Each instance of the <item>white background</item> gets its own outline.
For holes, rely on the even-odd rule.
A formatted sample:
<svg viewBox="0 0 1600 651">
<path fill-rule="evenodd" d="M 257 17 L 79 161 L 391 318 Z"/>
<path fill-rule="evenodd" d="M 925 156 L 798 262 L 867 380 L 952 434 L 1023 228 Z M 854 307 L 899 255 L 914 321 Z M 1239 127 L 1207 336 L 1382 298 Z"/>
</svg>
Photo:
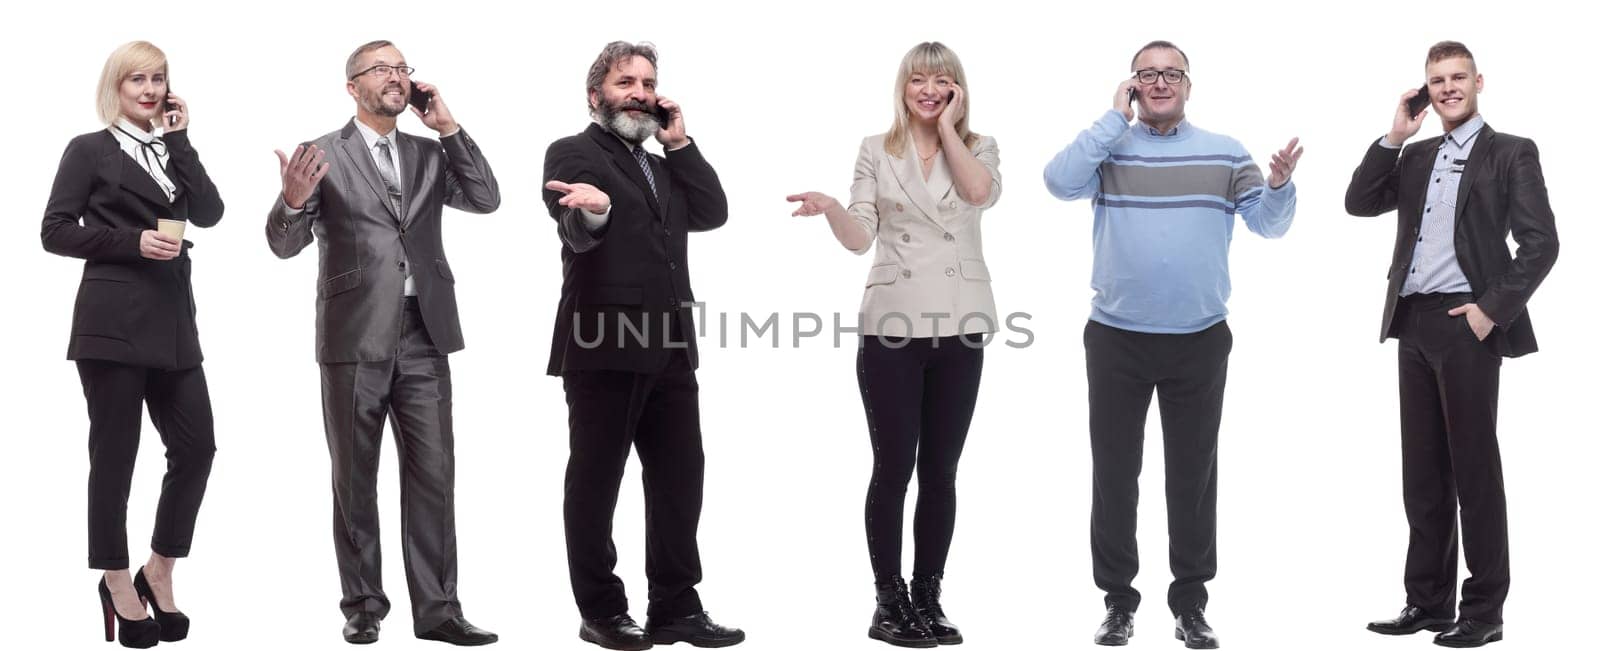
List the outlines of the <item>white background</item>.
<svg viewBox="0 0 1600 651">
<path fill-rule="evenodd" d="M 1293 136 L 1302 137 L 1297 220 L 1285 239 L 1266 242 L 1240 227 L 1232 254 L 1234 347 L 1221 445 L 1220 568 L 1208 614 L 1228 649 L 1425 648 L 1428 638 L 1379 638 L 1362 625 L 1399 610 L 1406 531 L 1400 497 L 1394 346 L 1376 343 L 1395 217 L 1359 220 L 1342 212 L 1344 186 L 1367 145 L 1387 130 L 1397 96 L 1421 83 L 1426 47 L 1448 37 L 1471 46 L 1488 84 L 1480 104 L 1491 126 L 1538 140 L 1564 251 L 1530 306 L 1543 352 L 1504 364 L 1500 427 L 1514 558 L 1505 650 L 1568 647 L 1592 615 L 1594 481 L 1594 337 L 1593 84 L 1589 23 L 1541 3 L 1156 4 L 809 2 L 715 7 L 689 2 L 506 4 L 281 2 L 231 6 L 165 0 L 157 3 L 30 2 L 8 10 L 1 43 L 10 118 L 2 179 L 13 237 L 0 238 L 6 273 L 3 510 L 0 647 L 103 649 L 85 548 L 86 414 L 74 366 L 63 359 L 80 262 L 45 254 L 34 237 L 60 153 L 71 136 L 96 129 L 93 90 L 106 55 L 121 42 L 148 38 L 169 54 L 173 87 L 192 104 L 192 138 L 229 208 L 217 228 L 192 231 L 195 287 L 219 448 L 192 554 L 178 566 L 179 604 L 196 621 L 187 649 L 343 649 L 313 331 L 315 248 L 288 262 L 270 255 L 261 228 L 279 185 L 273 152 L 340 127 L 354 111 L 340 72 L 350 49 L 374 37 L 395 40 L 423 81 L 433 82 L 494 165 L 505 199 L 495 215 L 444 217 L 469 348 L 454 356 L 461 595 L 468 617 L 516 648 L 583 649 L 566 577 L 560 510 L 567 427 L 560 381 L 543 375 L 560 282 L 559 242 L 537 191 L 545 146 L 585 127 L 583 73 L 609 39 L 651 40 L 661 48 L 660 91 L 684 104 L 689 130 L 720 174 L 733 212 L 726 228 L 692 237 L 695 291 L 713 313 L 781 314 L 783 345 L 740 349 L 703 341 L 700 380 L 708 469 L 701 537 L 704 601 L 717 620 L 748 629 L 750 649 L 880 649 L 863 635 L 873 606 L 861 511 L 871 463 L 850 340 L 789 342 L 793 312 L 855 313 L 869 261 L 842 250 L 821 220 L 792 219 L 783 195 L 811 189 L 845 196 L 859 139 L 889 127 L 895 68 L 910 45 L 933 38 L 953 46 L 967 66 L 974 129 L 998 138 L 1005 195 L 987 215 L 986 251 L 1001 312 L 1031 312 L 1032 348 L 992 347 L 960 477 L 960 517 L 946 581 L 946 607 L 975 649 L 1086 648 L 1103 611 L 1088 556 L 1089 456 L 1081 334 L 1089 300 L 1090 204 L 1055 201 L 1040 182 L 1043 163 L 1104 112 L 1134 50 L 1155 37 L 1173 40 L 1189 52 L 1195 84 L 1188 115 L 1196 125 L 1239 138 L 1261 163 Z M 1134 647 L 1175 649 L 1163 603 L 1167 580 L 1159 421 L 1151 415 L 1140 522 L 1145 602 Z M 380 489 L 393 611 L 383 637 L 386 648 L 435 648 L 412 638 L 399 552 L 396 462 L 386 450 Z M 631 466 L 616 519 L 620 566 L 641 623 L 645 612 L 640 484 Z M 159 440 L 147 426 L 128 514 L 133 559 L 144 558 L 163 464 Z M 403 131 L 434 135 L 408 116 Z"/>
</svg>

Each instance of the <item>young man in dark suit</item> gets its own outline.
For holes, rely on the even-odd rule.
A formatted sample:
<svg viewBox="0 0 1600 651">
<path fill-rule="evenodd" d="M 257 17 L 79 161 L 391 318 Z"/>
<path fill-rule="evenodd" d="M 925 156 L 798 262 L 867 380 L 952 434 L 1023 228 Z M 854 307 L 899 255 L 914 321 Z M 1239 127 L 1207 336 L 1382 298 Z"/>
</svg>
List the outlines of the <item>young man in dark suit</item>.
<svg viewBox="0 0 1600 651">
<path fill-rule="evenodd" d="M 707 648 L 743 642 L 744 632 L 715 624 L 704 612 L 694 587 L 702 579 L 696 537 L 702 498 L 704 461 L 699 420 L 696 347 L 686 249 L 688 232 L 712 230 L 725 224 L 729 207 L 716 173 L 686 133 L 681 106 L 656 94 L 656 52 L 649 44 L 609 43 L 591 67 L 587 79 L 588 106 L 594 122 L 582 133 L 555 141 L 546 152 L 544 199 L 562 240 L 563 282 L 547 373 L 562 376 L 569 410 L 570 453 L 565 482 L 564 519 L 571 581 L 582 619 L 579 638 L 610 649 L 641 649 L 682 641 Z M 649 609 L 644 630 L 629 617 L 622 580 L 613 573 L 617 556 L 611 537 L 612 518 L 630 446 L 639 452 L 645 488 Z M 664 157 L 646 152 L 641 143 L 652 136 L 666 148 Z"/>
<path fill-rule="evenodd" d="M 1401 95 L 1390 132 L 1370 146 L 1346 193 L 1347 213 L 1368 217 L 1398 210 L 1397 233 L 1379 339 L 1398 338 L 1403 491 L 1410 536 L 1404 579 L 1408 602 L 1398 618 L 1368 624 L 1371 631 L 1394 635 L 1437 630 L 1436 645 L 1473 648 L 1502 638 L 1502 609 L 1509 583 L 1506 506 L 1496 427 L 1500 361 L 1538 350 L 1525 305 L 1555 262 L 1559 245 L 1534 141 L 1492 130 L 1478 113 L 1477 98 L 1485 83 L 1468 48 L 1446 40 L 1431 47 L 1426 66 L 1428 99 L 1447 133 L 1400 148 L 1422 125 L 1427 108 L 1414 112 L 1406 105 L 1422 91 L 1416 88 Z M 1462 584 L 1459 614 L 1456 618 L 1457 507 L 1470 577 Z M 1519 244 L 1514 256 L 1505 244 L 1508 233 Z"/>
<path fill-rule="evenodd" d="M 279 258 L 292 258 L 315 239 L 319 244 L 316 338 L 325 426 L 333 470 L 335 543 L 346 617 L 345 640 L 356 645 L 375 642 L 390 603 L 382 588 L 376 485 L 384 420 L 392 422 L 402 466 L 403 550 L 415 636 L 464 646 L 493 643 L 498 637 L 465 621 L 458 598 L 454 508 L 454 450 L 451 378 L 447 355 L 464 349 L 452 274 L 442 246 L 441 221 L 444 206 L 482 215 L 498 208 L 500 197 L 496 179 L 478 146 L 457 123 L 435 86 L 412 83 L 404 56 L 389 41 L 374 41 L 358 47 L 346 62 L 347 91 L 356 102 L 356 116 L 344 127 L 297 149 L 291 158 L 279 152 L 283 188 L 265 223 L 268 243 Z M 427 111 L 411 110 L 440 137 L 437 141 L 398 132 L 395 121 L 416 93 L 428 93 Z"/>
</svg>

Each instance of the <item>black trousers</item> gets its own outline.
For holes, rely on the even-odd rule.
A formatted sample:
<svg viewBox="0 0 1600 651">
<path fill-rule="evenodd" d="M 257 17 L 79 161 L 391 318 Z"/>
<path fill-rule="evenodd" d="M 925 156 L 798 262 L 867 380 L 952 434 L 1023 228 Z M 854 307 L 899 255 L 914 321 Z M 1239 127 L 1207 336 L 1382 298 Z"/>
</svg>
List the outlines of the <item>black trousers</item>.
<svg viewBox="0 0 1600 651">
<path fill-rule="evenodd" d="M 439 353 L 426 332 L 415 298 L 410 298 L 402 315 L 402 332 L 396 357 L 385 361 L 321 365 L 323 415 L 332 468 L 334 542 L 343 596 L 339 606 L 346 616 L 365 610 L 385 617 L 391 604 L 383 591 L 377 498 L 377 480 L 384 421 L 389 418 L 400 458 L 402 551 L 415 631 L 427 631 L 462 612 L 457 596 L 457 554 L 454 511 L 454 451 L 450 371 L 447 357 Z"/>
<path fill-rule="evenodd" d="M 646 565 L 650 617 L 668 618 L 701 612 L 702 608 L 695 586 L 703 578 L 696 537 L 703 496 L 704 459 L 699 418 L 698 384 L 686 354 L 678 353 L 659 374 L 603 370 L 568 371 L 562 378 L 569 410 L 569 457 L 565 478 L 563 512 L 570 580 L 581 616 L 588 619 L 627 613 L 628 605 L 622 580 L 614 574 L 617 556 L 611 533 L 617 497 L 630 449 L 636 450 L 641 464 L 645 503 Z"/>
<path fill-rule="evenodd" d="M 977 399 L 983 361 L 982 334 L 933 338 L 877 337 L 863 336 L 857 359 L 857 374 L 875 460 L 864 509 L 868 548 L 875 579 L 879 581 L 901 575 L 902 537 L 906 490 L 914 471 L 918 480 L 918 496 L 913 523 L 914 551 L 913 576 L 942 576 L 953 536 L 956 511 L 955 475 Z"/>
<path fill-rule="evenodd" d="M 1139 567 L 1136 532 L 1138 493 L 1146 419 L 1153 390 L 1158 400 L 1163 435 L 1170 564 L 1174 579 L 1168 590 L 1168 606 L 1175 613 L 1207 605 L 1208 595 L 1204 584 L 1216 574 L 1217 446 L 1232 335 L 1225 322 L 1192 334 L 1150 334 L 1121 330 L 1090 320 L 1085 330 L 1094 493 L 1091 516 L 1091 547 L 1095 582 L 1106 594 L 1105 605 L 1137 610 L 1141 594 L 1131 586 Z"/>
<path fill-rule="evenodd" d="M 152 552 L 171 558 L 188 556 L 215 451 L 212 411 L 205 377 L 201 366 L 179 370 L 161 370 L 98 360 L 77 360 L 77 366 L 88 409 L 90 473 L 88 483 L 89 568 L 111 570 L 129 568 L 126 522 L 127 503 L 140 439 L 142 407 L 148 407 L 150 417 L 166 449 L 167 468 L 162 484 L 151 542 Z"/>
<path fill-rule="evenodd" d="M 1454 614 L 1458 560 L 1457 512 L 1459 506 L 1461 539 L 1470 576 L 1461 585 L 1460 617 L 1499 623 L 1509 584 L 1507 512 L 1496 428 L 1500 357 L 1472 333 L 1465 317 L 1449 317 L 1448 310 L 1472 301 L 1470 294 L 1418 295 L 1402 298 L 1397 307 L 1398 366 L 1404 506 L 1410 530 L 1404 581 L 1408 602 L 1442 618 Z"/>
</svg>

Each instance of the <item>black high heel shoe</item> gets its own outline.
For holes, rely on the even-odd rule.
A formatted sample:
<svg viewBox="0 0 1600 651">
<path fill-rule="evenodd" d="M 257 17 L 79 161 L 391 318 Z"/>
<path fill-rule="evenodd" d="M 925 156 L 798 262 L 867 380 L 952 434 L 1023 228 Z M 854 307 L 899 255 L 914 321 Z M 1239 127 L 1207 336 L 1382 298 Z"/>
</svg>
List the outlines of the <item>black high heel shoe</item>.
<svg viewBox="0 0 1600 651">
<path fill-rule="evenodd" d="M 149 617 L 137 620 L 130 620 L 122 617 L 115 609 L 110 592 L 103 577 L 98 584 L 98 591 L 103 611 L 105 627 L 105 638 L 106 642 L 119 641 L 122 646 L 132 648 L 149 648 L 156 645 L 161 635 L 160 625 L 153 619 Z"/>
<path fill-rule="evenodd" d="M 142 599 L 148 603 L 156 621 L 159 625 L 160 631 L 159 639 L 163 642 L 174 642 L 184 640 L 187 636 L 191 622 L 188 617 L 180 611 L 166 612 L 161 609 L 152 591 L 141 567 L 135 576 L 133 581 L 135 589 Z"/>
</svg>

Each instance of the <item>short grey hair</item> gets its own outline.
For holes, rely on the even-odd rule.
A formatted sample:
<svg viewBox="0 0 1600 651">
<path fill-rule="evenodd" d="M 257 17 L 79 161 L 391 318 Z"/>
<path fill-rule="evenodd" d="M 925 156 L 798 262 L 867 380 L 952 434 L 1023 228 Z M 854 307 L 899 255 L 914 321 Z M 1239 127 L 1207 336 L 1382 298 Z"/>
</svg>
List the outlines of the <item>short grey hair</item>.
<svg viewBox="0 0 1600 651">
<path fill-rule="evenodd" d="M 1186 69 L 1190 67 L 1189 59 L 1182 49 L 1170 41 L 1162 40 L 1155 40 L 1145 45 L 1136 52 L 1130 64 L 1130 70 L 1133 71 L 1137 64 L 1138 57 L 1147 51 L 1154 49 L 1169 49 L 1177 52 L 1183 60 Z"/>
<path fill-rule="evenodd" d="M 347 60 L 345 68 L 345 76 L 347 80 L 353 79 L 360 70 L 358 67 L 361 56 L 369 52 L 385 47 L 389 47 L 394 45 L 391 41 L 385 40 L 375 40 L 364 44 L 355 49 L 350 55 Z"/>
<path fill-rule="evenodd" d="M 644 57 L 654 68 L 657 64 L 657 53 L 654 45 L 648 42 L 632 43 L 624 41 L 614 41 L 607 44 L 591 66 L 587 74 L 585 100 L 587 107 L 590 93 L 600 94 L 600 89 L 609 71 L 619 64 L 635 56 Z M 589 105 L 591 115 L 595 114 L 595 108 Z"/>
</svg>

